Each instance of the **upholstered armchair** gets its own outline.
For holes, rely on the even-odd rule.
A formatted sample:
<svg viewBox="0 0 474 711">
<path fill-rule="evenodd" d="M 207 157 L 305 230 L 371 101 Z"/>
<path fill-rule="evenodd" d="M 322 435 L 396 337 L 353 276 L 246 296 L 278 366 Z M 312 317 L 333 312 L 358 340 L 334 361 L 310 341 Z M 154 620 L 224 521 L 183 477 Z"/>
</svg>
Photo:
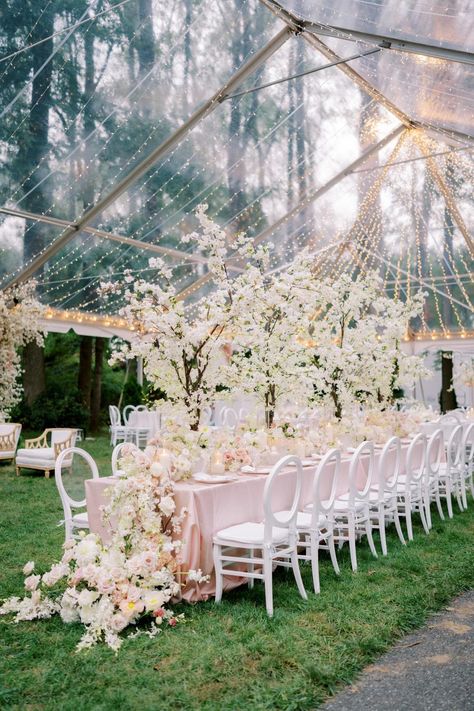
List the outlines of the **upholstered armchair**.
<svg viewBox="0 0 474 711">
<path fill-rule="evenodd" d="M 0 423 L 0 461 L 7 460 L 12 460 L 14 459 L 22 427 L 21 424 L 15 423 Z"/>
<path fill-rule="evenodd" d="M 39 437 L 25 440 L 25 448 L 19 449 L 16 456 L 16 474 L 19 475 L 21 469 L 37 469 L 45 472 L 45 477 L 49 478 L 51 471 L 54 471 L 57 458 L 62 451 L 68 448 L 74 447 L 77 435 L 77 430 L 73 429 L 51 428 L 44 431 Z M 72 466 L 72 463 L 73 453 L 63 463 L 64 468 Z"/>
</svg>

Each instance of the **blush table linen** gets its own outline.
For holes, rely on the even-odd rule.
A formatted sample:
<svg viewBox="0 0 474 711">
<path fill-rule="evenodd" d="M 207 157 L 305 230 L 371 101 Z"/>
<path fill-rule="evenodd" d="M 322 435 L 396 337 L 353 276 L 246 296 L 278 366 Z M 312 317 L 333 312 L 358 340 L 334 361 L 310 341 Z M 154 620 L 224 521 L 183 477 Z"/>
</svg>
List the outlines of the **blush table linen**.
<svg viewBox="0 0 474 711">
<path fill-rule="evenodd" d="M 175 500 L 177 514 L 184 506 L 187 511 L 179 536 L 183 543 L 181 555 L 183 571 L 199 569 L 211 579 L 205 583 L 188 583 L 182 590 L 182 598 L 190 602 L 206 599 L 215 594 L 212 548 L 213 536 L 220 530 L 246 521 L 259 522 L 264 519 L 263 496 L 267 475 L 249 474 L 239 474 L 237 479 L 227 483 L 205 484 L 192 480 L 176 482 L 175 487 Z M 114 476 L 85 481 L 87 507 L 90 531 L 99 535 L 105 543 L 110 539 L 110 530 L 105 529 L 101 519 L 101 506 L 108 504 L 106 489 L 114 484 Z M 288 509 L 292 504 L 295 482 L 295 469 L 288 468 L 280 474 L 274 488 L 273 507 L 275 511 Z M 311 502 L 313 478 L 318 464 L 316 460 L 314 466 L 304 467 L 300 508 Z M 342 460 L 337 495 L 347 492 L 350 461 L 348 456 Z M 230 577 L 224 580 L 224 589 L 229 590 L 247 581 L 243 574 L 242 578 Z M 362 489 L 366 480 L 366 471 L 363 458 L 357 474 L 357 486 Z M 325 497 L 330 495 L 329 484 L 321 487 L 321 495 Z M 376 451 L 376 459 L 381 452 Z"/>
</svg>

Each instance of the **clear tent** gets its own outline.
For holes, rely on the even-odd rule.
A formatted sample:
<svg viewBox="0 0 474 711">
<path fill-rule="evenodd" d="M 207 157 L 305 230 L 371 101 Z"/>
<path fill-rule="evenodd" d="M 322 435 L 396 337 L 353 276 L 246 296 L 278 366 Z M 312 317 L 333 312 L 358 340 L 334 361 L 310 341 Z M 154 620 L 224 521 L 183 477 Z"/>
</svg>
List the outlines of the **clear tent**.
<svg viewBox="0 0 474 711">
<path fill-rule="evenodd" d="M 472 193 L 474 134 L 474 23 L 468 0 L 395 2 L 391 0 L 288 0 L 278 3 L 273 0 L 181 0 L 175 3 L 149 2 L 150 17 L 135 18 L 138 0 L 106 5 L 107 14 L 94 14 L 95 2 L 82 25 L 80 17 L 56 16 L 49 74 L 43 88 L 50 96 L 47 149 L 30 165 L 26 157 L 16 171 L 23 136 L 41 104 L 41 92 L 35 101 L 31 71 L 20 81 L 26 54 L 24 37 L 1 47 L 0 161 L 5 169 L 0 180 L 0 286 L 33 276 L 37 280 L 40 297 L 52 310 L 109 315 L 119 312 L 120 302 L 103 302 L 97 290 L 101 280 L 120 278 L 125 269 L 152 279 L 156 276 L 147 259 L 158 254 L 170 264 L 179 295 L 190 304 L 211 288 L 205 256 L 180 243 L 181 236 L 194 227 L 193 210 L 202 202 L 231 237 L 244 229 L 257 241 L 271 242 L 271 270 L 283 270 L 304 246 L 313 252 L 315 277 L 378 270 L 387 293 L 403 298 L 421 287 L 428 294 L 425 311 L 415 328 L 422 333 L 466 333 L 473 329 L 474 204 Z M 92 44 L 94 80 L 87 88 L 86 48 Z M 77 66 L 77 98 L 65 82 Z M 132 31 L 121 41 L 122 28 L 132 17 Z M 243 266 L 234 260 L 229 264 L 232 274 Z"/>
</svg>

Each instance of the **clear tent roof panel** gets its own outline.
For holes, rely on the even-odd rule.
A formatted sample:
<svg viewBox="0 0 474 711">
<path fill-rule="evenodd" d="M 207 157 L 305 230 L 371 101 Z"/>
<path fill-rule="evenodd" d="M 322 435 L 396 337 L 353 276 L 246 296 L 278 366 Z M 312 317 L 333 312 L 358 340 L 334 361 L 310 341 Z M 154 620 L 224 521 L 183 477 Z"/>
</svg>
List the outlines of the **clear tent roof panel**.
<svg viewBox="0 0 474 711">
<path fill-rule="evenodd" d="M 96 290 L 101 280 L 120 278 L 128 268 L 134 276 L 157 277 L 147 262 L 156 248 L 172 268 L 174 284 L 190 305 L 209 288 L 205 255 L 194 255 L 192 246 L 179 244 L 180 236 L 195 227 L 193 209 L 203 201 L 230 237 L 243 228 L 258 240 L 272 241 L 271 270 L 283 269 L 304 246 L 314 253 L 316 274 L 327 275 L 373 269 L 379 271 L 389 292 L 400 296 L 421 286 L 430 294 L 421 330 L 472 327 L 472 279 L 474 264 L 465 240 L 474 223 L 471 189 L 474 167 L 470 144 L 436 141 L 415 130 L 403 133 L 362 162 L 357 160 L 399 125 L 399 119 L 337 66 L 222 102 L 91 221 L 92 232 L 82 230 L 46 262 L 36 275 L 42 300 L 57 308 L 113 313 L 121 307 L 120 300 L 105 302 Z M 85 74 L 79 74 L 80 101 L 70 116 L 61 69 L 83 61 L 84 35 L 79 33 L 66 42 L 55 65 L 53 98 L 56 105 L 50 110 L 49 149 L 31 175 L 0 177 L 2 203 L 72 221 L 111 191 L 138 163 L 185 122 L 191 113 L 284 26 L 261 0 L 232 2 L 232 18 L 211 0 L 163 4 L 152 0 L 154 51 L 145 71 L 136 46 L 140 28 L 130 37 L 130 45 L 111 41 L 107 33 L 118 31 L 115 18 L 95 40 L 95 67 L 100 77 L 92 97 L 85 97 Z M 383 50 L 348 64 L 411 118 L 436 127 L 474 134 L 471 66 L 441 59 Z M 466 2 L 416 2 L 368 1 L 308 2 L 289 0 L 282 5 L 314 22 L 379 34 L 390 34 L 466 51 L 472 45 Z M 0 279 L 14 276 L 63 232 L 60 226 L 12 216 L 0 219 Z M 303 35 L 293 36 L 232 92 L 239 93 L 330 62 Z M 15 132 L 27 114 L 28 91 L 0 128 L 0 161 L 5 169 L 15 157 Z M 341 58 L 372 49 L 373 43 L 323 36 L 320 40 Z M 109 240 L 100 231 L 150 244 L 150 249 Z M 87 133 L 86 113 L 94 105 L 93 133 Z M 17 86 L 0 93 L 2 106 L 9 102 Z M 444 156 L 454 146 L 460 153 Z"/>
<path fill-rule="evenodd" d="M 468 0 L 387 0 L 315 0 L 281 0 L 282 5 L 301 17 L 319 23 L 365 32 L 387 35 L 395 34 L 403 38 L 422 42 L 426 40 L 441 47 L 452 47 L 467 51 L 474 51 L 474 17 L 472 11 L 472 2 Z"/>
</svg>

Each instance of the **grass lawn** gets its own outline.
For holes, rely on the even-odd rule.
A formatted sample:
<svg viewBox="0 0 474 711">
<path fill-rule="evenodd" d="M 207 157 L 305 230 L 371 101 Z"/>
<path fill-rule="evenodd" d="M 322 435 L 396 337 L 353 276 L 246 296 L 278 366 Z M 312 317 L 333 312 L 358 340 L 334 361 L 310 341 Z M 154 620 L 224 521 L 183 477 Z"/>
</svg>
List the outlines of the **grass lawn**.
<svg viewBox="0 0 474 711">
<path fill-rule="evenodd" d="M 392 531 L 388 536 L 389 556 L 374 560 L 365 544 L 358 546 L 359 572 L 351 574 L 347 548 L 340 552 L 341 577 L 335 578 L 329 560 L 322 555 L 320 596 L 309 593 L 309 602 L 301 601 L 290 573 L 280 569 L 275 576 L 275 617 L 269 621 L 265 612 L 263 588 L 257 584 L 252 592 L 245 587 L 225 595 L 219 608 L 211 601 L 183 607 L 188 624 L 168 629 L 152 641 L 144 637 L 126 641 L 117 656 L 105 647 L 97 647 L 88 652 L 74 653 L 82 628 L 78 625 L 64 625 L 59 619 L 13 624 L 0 617 L 0 708 L 24 709 L 99 710 L 206 709 L 211 710 L 266 709 L 312 709 L 341 685 L 353 680 L 358 671 L 411 628 L 421 625 L 429 613 L 443 606 L 452 596 L 474 585 L 474 505 L 470 499 L 470 510 L 442 523 L 433 509 L 433 531 L 426 537 L 415 515 L 415 541 L 404 548 Z M 25 470 L 18 479 L 10 465 L 0 465 L 1 509 L 0 526 L 1 598 L 22 592 L 21 566 L 32 558 L 41 570 L 59 557 L 64 533 L 57 523 L 63 516 L 54 481 Z M 101 474 L 109 474 L 111 449 L 105 437 L 83 443 L 99 463 Z M 303 574 L 307 591 L 311 590 L 311 572 L 305 565 Z"/>
</svg>

